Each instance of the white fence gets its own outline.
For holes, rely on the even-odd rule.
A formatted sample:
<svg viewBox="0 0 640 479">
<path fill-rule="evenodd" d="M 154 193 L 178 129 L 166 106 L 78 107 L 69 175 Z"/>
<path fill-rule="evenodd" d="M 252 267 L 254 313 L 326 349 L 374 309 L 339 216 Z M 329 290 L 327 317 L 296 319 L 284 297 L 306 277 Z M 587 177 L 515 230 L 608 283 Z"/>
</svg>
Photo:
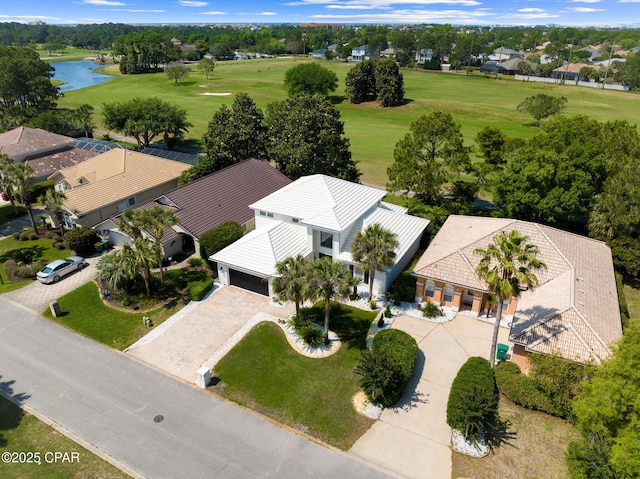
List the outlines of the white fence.
<svg viewBox="0 0 640 479">
<path fill-rule="evenodd" d="M 625 91 L 629 90 L 628 86 L 615 84 L 606 84 L 594 82 L 588 82 L 575 80 L 571 80 L 551 78 L 547 78 L 517 74 L 515 76 L 515 80 L 546 83 L 568 85 L 572 85 L 593 88 L 612 90 Z"/>
</svg>

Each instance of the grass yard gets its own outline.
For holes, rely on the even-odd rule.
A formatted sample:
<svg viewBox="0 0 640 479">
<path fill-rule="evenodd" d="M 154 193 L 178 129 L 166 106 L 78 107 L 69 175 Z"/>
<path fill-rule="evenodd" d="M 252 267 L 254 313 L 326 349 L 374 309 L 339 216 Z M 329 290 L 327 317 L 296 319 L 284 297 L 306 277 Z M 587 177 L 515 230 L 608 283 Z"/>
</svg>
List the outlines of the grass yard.
<svg viewBox="0 0 640 479">
<path fill-rule="evenodd" d="M 43 238 L 35 240 L 20 241 L 16 240 L 11 236 L 0 241 L 0 266 L 9 259 L 15 259 L 15 255 L 22 249 L 29 249 L 35 252 L 36 258 L 46 260 L 47 262 L 68 257 L 73 254 L 69 249 L 58 250 L 52 247 L 52 239 Z M 5 284 L 0 284 L 0 293 L 2 293 L 18 289 L 34 281 L 30 279 L 24 281 L 8 282 L 4 268 L 0 267 L 0 276 Z"/>
<path fill-rule="evenodd" d="M 257 326 L 215 366 L 214 375 L 220 379 L 217 385 L 210 387 L 213 391 L 227 398 L 257 411 L 334 446 L 346 450 L 373 424 L 372 420 L 358 414 L 351 405 L 351 398 L 359 389 L 358 378 L 353 370 L 360 353 L 366 346 L 366 335 L 376 313 L 359 310 L 333 302 L 331 328 L 345 341 L 338 352 L 324 359 L 315 359 L 301 356 L 288 343 L 280 327 L 272 323 L 262 323 Z M 313 321 L 322 323 L 322 305 L 312 308 L 319 318 Z"/>
<path fill-rule="evenodd" d="M 564 459 L 564 454 L 570 441 L 579 438 L 580 434 L 566 421 L 538 411 L 529 410 L 516 405 L 501 395 L 500 400 L 500 416 L 503 421 L 509 421 L 506 442 L 484 458 L 479 459 L 452 452 L 452 478 L 481 479 L 532 479 L 536 478 L 553 479 L 569 479 L 570 475 Z"/>
<path fill-rule="evenodd" d="M 182 301 L 172 301 L 167 304 L 152 311 L 131 313 L 117 310 L 106 306 L 100 298 L 97 286 L 94 282 L 89 282 L 68 294 L 58 299 L 63 316 L 54 318 L 49 310 L 44 311 L 43 315 L 86 336 L 116 349 L 123 350 L 132 344 L 151 330 L 142 324 L 142 316 L 148 316 L 155 327 L 182 308 Z"/>
<path fill-rule="evenodd" d="M 632 319 L 636 319 L 640 318 L 640 289 L 634 287 L 629 285 L 624 285 L 624 294 L 626 299 L 630 317 Z"/>
<path fill-rule="evenodd" d="M 551 95 L 564 96 L 568 99 L 567 115 L 585 114 L 600 121 L 623 120 L 638 123 L 637 112 L 640 107 L 640 95 L 632 93 L 536 83 L 518 82 L 511 78 L 489 78 L 479 74 L 470 75 L 403 69 L 407 103 L 397 108 L 382 108 L 374 104 L 351 105 L 344 95 L 344 77 L 354 64 L 319 60 L 322 65 L 336 72 L 340 87 L 330 98 L 340 111 L 345 125 L 346 136 L 350 139 L 353 158 L 359 161 L 363 182 L 383 187 L 387 181 L 386 169 L 393 161 L 393 150 L 396 142 L 405 136 L 411 123 L 421 115 L 437 109 L 448 111 L 461 126 L 466 145 L 473 145 L 475 134 L 485 126 L 497 126 L 510 136 L 531 137 L 535 132 L 532 118 L 515 110 L 516 106 L 527 97 L 543 92 Z M 118 75 L 113 80 L 80 90 L 67 92 L 58 102 L 60 107 L 74 108 L 86 102 L 95 106 L 95 122 L 100 128 L 103 99 L 125 101 L 138 96 L 154 96 L 179 105 L 187 110 L 189 119 L 194 125 L 186 135 L 187 139 L 200 141 L 213 114 L 223 104 L 231 106 L 235 93 L 246 92 L 253 97 L 259 107 L 264 109 L 268 103 L 285 99 L 286 93 L 283 83 L 285 72 L 300 62 L 313 61 L 301 58 L 281 58 L 276 59 L 218 62 L 208 81 L 191 65 L 191 74 L 176 85 L 162 73 L 125 76 L 119 76 L 117 65 L 107 67 L 104 72 Z M 203 93 L 231 93 L 231 96 L 208 96 Z"/>
<path fill-rule="evenodd" d="M 85 449 L 33 416 L 28 414 L 4 398 L 0 396 L 0 453 L 9 452 L 40 452 L 42 465 L 33 464 L 5 463 L 0 465 L 0 476 L 5 479 L 43 478 L 52 479 L 123 479 L 129 476 Z M 45 463 L 44 454 L 48 451 L 66 453 L 79 453 L 78 461 L 74 463 Z"/>
</svg>

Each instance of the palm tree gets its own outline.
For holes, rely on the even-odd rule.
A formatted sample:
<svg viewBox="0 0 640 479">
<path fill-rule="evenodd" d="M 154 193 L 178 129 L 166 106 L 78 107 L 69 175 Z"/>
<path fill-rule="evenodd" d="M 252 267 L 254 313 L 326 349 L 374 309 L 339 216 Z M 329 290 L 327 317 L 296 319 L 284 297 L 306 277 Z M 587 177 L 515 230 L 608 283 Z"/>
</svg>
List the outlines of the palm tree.
<svg viewBox="0 0 640 479">
<path fill-rule="evenodd" d="M 59 228 L 60 234 L 64 239 L 63 210 L 63 204 L 66 199 L 66 195 L 64 193 L 49 187 L 46 191 L 47 192 L 38 198 L 38 202 L 43 205 L 46 210 L 50 213 L 55 220 Z"/>
<path fill-rule="evenodd" d="M 27 211 L 31 223 L 35 233 L 38 234 L 37 224 L 34 218 L 31 203 L 31 193 L 30 188 L 35 179 L 33 169 L 28 163 L 13 163 L 7 167 L 5 171 L 11 180 L 13 187 L 17 190 L 19 199 Z"/>
<path fill-rule="evenodd" d="M 276 267 L 276 271 L 278 275 L 273 282 L 273 287 L 279 299 L 284 300 L 290 300 L 295 302 L 296 316 L 299 312 L 300 304 L 306 299 L 308 286 L 308 281 L 306 276 L 308 264 L 307 259 L 300 254 L 294 257 L 289 257 L 282 261 L 277 263 Z"/>
<path fill-rule="evenodd" d="M 156 253 L 153 243 L 142 238 L 136 238 L 132 244 L 128 243 L 124 243 L 120 252 L 121 267 L 123 268 L 130 278 L 134 278 L 140 272 L 144 281 L 147 297 L 151 296 L 150 275 L 150 269 L 156 265 Z"/>
<path fill-rule="evenodd" d="M 380 224 L 376 223 L 369 226 L 363 231 L 358 231 L 352 244 L 351 249 L 353 260 L 359 263 L 362 270 L 369 272 L 369 298 L 371 301 L 376 270 L 385 268 L 391 266 L 396 256 L 395 250 L 399 244 L 394 233 L 383 228 Z"/>
<path fill-rule="evenodd" d="M 128 209 L 123 212 L 118 221 L 118 228 L 125 234 L 134 240 L 138 238 L 143 238 L 142 232 L 144 228 L 143 210 L 134 210 Z"/>
<path fill-rule="evenodd" d="M 342 263 L 334 262 L 331 257 L 322 257 L 309 264 L 308 274 L 309 296 L 314 298 L 321 297 L 324 302 L 324 328 L 325 336 L 328 335 L 331 304 L 331 300 L 337 297 L 343 297 L 348 295 L 350 287 L 357 281 L 350 273 L 346 266 Z"/>
<path fill-rule="evenodd" d="M 84 132 L 84 136 L 88 138 L 93 138 L 93 133 L 92 114 L 94 110 L 93 106 L 89 104 L 82 104 L 75 109 L 72 113 L 73 119 L 78 121 L 81 125 Z"/>
<path fill-rule="evenodd" d="M 490 291 L 495 295 L 497 306 L 496 318 L 493 331 L 491 350 L 489 360 L 492 366 L 495 362 L 495 358 L 498 335 L 503 308 L 503 301 L 511 297 L 519 298 L 522 288 L 525 287 L 531 290 L 538 285 L 538 279 L 532 271 L 546 268 L 546 264 L 537 258 L 539 250 L 537 246 L 526 242 L 530 238 L 513 229 L 509 234 L 503 231 L 493 237 L 493 244 L 489 244 L 486 248 L 477 248 L 474 253 L 480 255 L 481 259 L 475 271 L 479 279 L 483 280 L 488 286 Z"/>
<path fill-rule="evenodd" d="M 17 217 L 18 213 L 13 192 L 14 185 L 12 179 L 9 175 L 10 171 L 9 167 L 14 164 L 14 160 L 5 153 L 0 153 L 0 187 L 7 195 L 12 207 L 14 215 Z"/>
<path fill-rule="evenodd" d="M 151 208 L 146 210 L 142 210 L 141 221 L 144 226 L 144 229 L 148 230 L 156 243 L 157 256 L 157 260 L 160 267 L 160 277 L 161 283 L 164 283 L 164 278 L 162 264 L 162 260 L 164 255 L 164 251 L 161 242 L 164 228 L 173 226 L 178 223 L 179 219 L 175 212 L 164 208 L 156 204 Z"/>
<path fill-rule="evenodd" d="M 114 252 L 103 256 L 96 265 L 97 273 L 97 280 L 100 285 L 108 285 L 109 289 L 116 290 L 123 286 L 128 277 L 127 273 L 122 266 L 122 260 L 120 252 Z"/>
</svg>

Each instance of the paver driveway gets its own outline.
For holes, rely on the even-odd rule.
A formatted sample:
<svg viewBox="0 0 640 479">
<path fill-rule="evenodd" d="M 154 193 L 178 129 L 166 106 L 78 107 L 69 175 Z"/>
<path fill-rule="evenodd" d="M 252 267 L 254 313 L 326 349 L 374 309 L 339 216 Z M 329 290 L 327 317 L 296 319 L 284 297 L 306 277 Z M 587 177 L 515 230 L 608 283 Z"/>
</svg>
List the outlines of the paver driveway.
<svg viewBox="0 0 640 479">
<path fill-rule="evenodd" d="M 487 357 L 490 350 L 493 325 L 474 318 L 458 315 L 449 323 L 434 323 L 401 315 L 394 320 L 393 327 L 407 332 L 418 341 L 419 354 L 413 377 L 397 407 L 385 409 L 380 418 L 353 446 L 350 453 L 407 478 L 451 479 L 451 451 L 450 447 L 451 431 L 446 422 L 446 405 L 451 384 L 460 367 L 471 356 Z M 507 328 L 501 328 L 498 341 L 506 343 L 508 335 Z"/>
<path fill-rule="evenodd" d="M 101 256 L 96 256 L 84 259 L 88 265 L 84 269 L 69 274 L 63 278 L 58 283 L 52 284 L 42 284 L 36 280 L 32 283 L 22 288 L 3 294 L 4 298 L 19 304 L 38 314 L 40 314 L 49 307 L 50 303 L 56 300 L 60 297 L 74 290 L 80 286 L 92 280 L 96 277 L 96 270 L 95 266 Z"/>
<path fill-rule="evenodd" d="M 225 286 L 220 288 L 204 300 L 193 305 L 188 305 L 183 311 L 168 321 L 151 334 L 129 348 L 127 353 L 163 371 L 191 383 L 195 382 L 197 369 L 216 351 L 220 348 L 257 313 L 262 312 L 284 319 L 294 312 L 294 305 L 289 303 L 284 306 L 273 305 L 266 296 L 231 286 Z"/>
</svg>

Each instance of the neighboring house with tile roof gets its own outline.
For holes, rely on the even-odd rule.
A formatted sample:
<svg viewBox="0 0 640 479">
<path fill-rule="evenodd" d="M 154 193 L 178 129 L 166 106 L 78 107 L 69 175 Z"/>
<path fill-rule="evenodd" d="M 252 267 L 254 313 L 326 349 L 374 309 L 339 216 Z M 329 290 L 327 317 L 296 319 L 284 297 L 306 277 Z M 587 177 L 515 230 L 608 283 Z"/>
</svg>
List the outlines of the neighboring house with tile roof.
<svg viewBox="0 0 640 479">
<path fill-rule="evenodd" d="M 92 226 L 130 207 L 158 196 L 163 193 L 176 187 L 181 172 L 188 169 L 190 165 L 124 149 L 113 149 L 104 153 L 71 167 L 60 170 L 49 177 L 53 182 L 56 189 L 65 193 L 66 199 L 63 205 L 65 226 L 70 229 L 77 225 Z"/>
<path fill-rule="evenodd" d="M 510 339 L 514 344 L 513 360 L 527 370 L 527 356 L 530 352 L 557 353 L 570 360 L 600 362 L 609 356 L 611 344 L 623 335 L 611 252 L 605 243 L 547 226 L 520 220 L 450 215 L 414 268 L 413 273 L 417 278 L 416 297 L 478 316 L 493 315 L 495 310 L 490 301 L 491 294 L 485 282 L 476 277 L 475 269 L 481 258 L 473 252 L 478 248 L 486 248 L 497 233 L 515 230 L 529 237 L 529 242 L 539 248 L 538 258 L 547 264 L 547 268 L 535 272 L 540 284 L 532 290 L 523 291 L 519 299 L 511 298 L 505 300 L 504 308 L 506 319 L 511 321 Z"/>
<path fill-rule="evenodd" d="M 206 231 L 216 227 L 227 221 L 235 221 L 241 224 L 244 232 L 249 232 L 255 228 L 254 212 L 249 205 L 292 182 L 289 178 L 265 161 L 251 158 L 235 164 L 167 192 L 133 207 L 137 209 L 146 209 L 158 205 L 175 212 L 179 220 L 177 224 L 170 228 L 165 228 L 162 240 L 165 256 L 174 257 L 179 254 L 188 255 L 199 252 L 199 238 Z M 117 216 L 100 223 L 94 227 L 102 237 L 109 239 L 110 244 L 116 245 L 132 241 L 117 228 Z"/>
<path fill-rule="evenodd" d="M 80 149 L 75 147 L 76 139 L 35 128 L 19 127 L 0 134 L 0 152 L 5 153 L 16 162 L 26 162 L 32 166 L 37 181 L 43 180 L 52 173 L 62 168 L 74 165 L 97 155 L 96 153 Z"/>
<path fill-rule="evenodd" d="M 272 281 L 276 274 L 276 264 L 289 257 L 299 255 L 312 258 L 328 256 L 349 266 L 352 274 L 367 283 L 368 272 L 362 272 L 351 256 L 351 244 L 357 232 L 377 223 L 394 233 L 399 243 L 394 264 L 383 271 L 375 272 L 374 295 L 382 295 L 417 251 L 424 231 L 429 224 L 428 220 L 408 215 L 406 209 L 383 202 L 386 191 L 323 175 L 311 175 L 299 179 L 250 205 L 255 215 L 256 229 L 231 245 L 210 257 L 211 261 L 217 262 L 219 279 L 225 284 L 234 284 L 269 296 L 273 295 Z"/>
</svg>

